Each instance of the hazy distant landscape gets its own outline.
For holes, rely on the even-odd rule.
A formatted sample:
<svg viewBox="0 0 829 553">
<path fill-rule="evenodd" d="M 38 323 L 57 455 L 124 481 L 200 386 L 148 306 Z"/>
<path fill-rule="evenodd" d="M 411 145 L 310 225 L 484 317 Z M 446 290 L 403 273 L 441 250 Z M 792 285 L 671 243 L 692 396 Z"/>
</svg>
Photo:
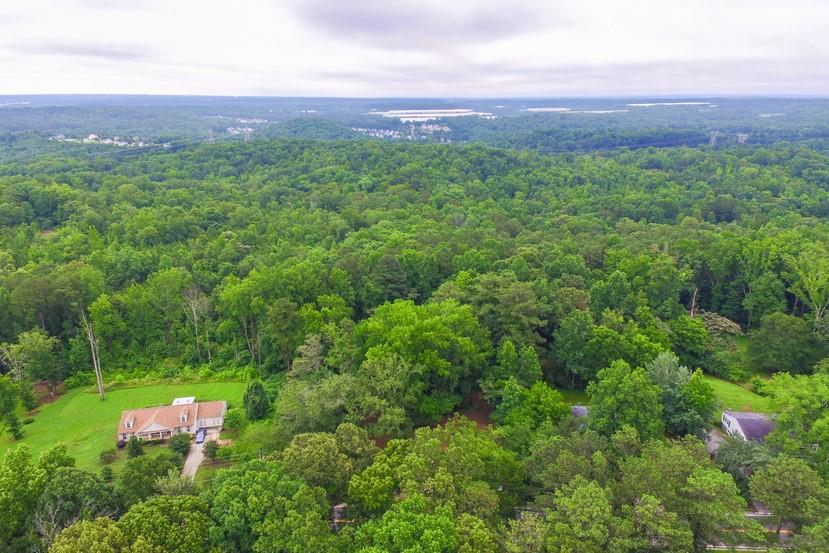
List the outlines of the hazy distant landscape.
<svg viewBox="0 0 829 553">
<path fill-rule="evenodd" d="M 91 150 L 161 147 L 274 138 L 345 139 L 435 142 L 478 142 L 496 146 L 535 149 L 546 152 L 588 151 L 598 149 L 711 145 L 716 146 L 740 143 L 769 144 L 776 142 L 825 141 L 829 136 L 829 101 L 818 99 L 777 98 L 664 98 L 456 99 L 355 99 L 105 96 L 16 96 L 0 98 L 0 136 L 7 154 L 23 149 L 50 148 L 54 143 Z"/>
</svg>

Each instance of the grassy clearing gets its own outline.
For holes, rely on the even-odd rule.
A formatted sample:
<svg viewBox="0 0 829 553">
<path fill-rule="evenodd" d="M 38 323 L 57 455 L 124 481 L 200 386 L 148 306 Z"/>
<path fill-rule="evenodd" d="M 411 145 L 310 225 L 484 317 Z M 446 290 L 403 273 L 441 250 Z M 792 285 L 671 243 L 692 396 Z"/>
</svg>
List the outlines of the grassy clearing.
<svg viewBox="0 0 829 553">
<path fill-rule="evenodd" d="M 727 409 L 741 411 L 752 411 L 768 413 L 773 411 L 771 399 L 756 394 L 744 387 L 710 375 L 705 375 L 705 379 L 712 387 L 718 400 L 720 401 L 722 409 Z"/>
<path fill-rule="evenodd" d="M 586 391 L 582 390 L 559 390 L 561 393 L 565 402 L 569 405 L 587 405 L 589 402 Z"/>
<path fill-rule="evenodd" d="M 245 384 L 238 382 L 205 382 L 203 383 L 158 385 L 118 389 L 108 392 L 106 401 L 101 402 L 94 390 L 84 389 L 72 390 L 53 403 L 43 405 L 34 417 L 34 422 L 24 426 L 24 438 L 17 443 L 6 434 L 0 435 L 0 457 L 4 456 L 6 451 L 20 443 L 28 444 L 35 458 L 59 442 L 66 442 L 70 451 L 77 459 L 77 467 L 97 471 L 103 466 L 99 459 L 100 452 L 115 446 L 117 428 L 122 410 L 169 404 L 175 397 L 196 396 L 197 401 L 214 400 L 225 400 L 234 405 L 241 405 Z M 123 461 L 123 451 L 114 465 L 116 472 Z"/>
<path fill-rule="evenodd" d="M 210 486 L 220 470 L 232 468 L 233 463 L 228 461 L 211 461 L 206 459 L 199 468 L 196 474 L 195 479 L 196 484 L 201 488 L 209 487 Z"/>
</svg>

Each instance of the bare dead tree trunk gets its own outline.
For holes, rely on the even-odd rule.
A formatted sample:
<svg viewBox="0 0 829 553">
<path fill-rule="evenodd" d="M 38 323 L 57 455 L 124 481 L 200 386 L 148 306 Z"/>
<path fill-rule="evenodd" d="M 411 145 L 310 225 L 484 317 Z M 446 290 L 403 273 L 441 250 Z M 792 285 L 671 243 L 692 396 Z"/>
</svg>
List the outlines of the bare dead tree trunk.
<svg viewBox="0 0 829 553">
<path fill-rule="evenodd" d="M 50 545 L 62 528 L 59 522 L 59 514 L 63 506 L 63 501 L 58 501 L 53 503 L 49 502 L 45 507 L 37 510 L 33 518 L 34 526 L 37 532 L 46 543 Z"/>
<path fill-rule="evenodd" d="M 87 316 L 84 308 L 81 308 L 81 323 L 90 346 L 91 353 L 98 391 L 102 401 L 105 400 L 105 395 L 103 383 L 102 372 L 100 362 L 98 340 L 96 336 L 91 322 Z"/>
<path fill-rule="evenodd" d="M 197 356 L 201 361 L 201 350 L 199 336 L 199 320 L 198 315 L 195 311 L 195 309 L 191 307 L 192 323 L 194 328 L 195 346 Z"/>
<path fill-rule="evenodd" d="M 195 346 L 197 356 L 200 362 L 202 359 L 202 349 L 201 339 L 202 327 L 201 322 L 208 319 L 211 308 L 210 299 L 196 286 L 192 286 L 184 290 L 184 296 L 185 302 L 183 306 L 188 321 L 193 327 Z M 209 348 L 209 337 L 206 336 L 206 350 L 208 361 L 212 360 Z"/>
<path fill-rule="evenodd" d="M 823 319 L 824 316 L 826 311 L 826 306 L 816 306 L 814 310 L 815 321 L 816 323 Z"/>
<path fill-rule="evenodd" d="M 250 356 L 252 362 L 258 364 L 259 358 L 257 350 L 257 337 L 250 334 L 253 329 L 249 331 L 249 327 L 247 319 L 243 317 L 241 321 L 246 343 Z"/>
<path fill-rule="evenodd" d="M 696 287 L 693 294 L 691 302 L 690 313 L 690 317 L 694 318 L 697 312 L 697 297 L 699 289 L 700 288 Z"/>
<path fill-rule="evenodd" d="M 5 344 L 0 345 L 0 356 L 5 364 L 9 369 L 12 379 L 16 382 L 22 382 L 24 378 L 24 367 L 22 358 L 15 345 L 13 344 L 3 343 Z"/>
<path fill-rule="evenodd" d="M 212 363 L 212 356 L 210 348 L 210 344 L 209 329 L 205 329 L 205 344 L 208 361 L 208 363 Z"/>
</svg>

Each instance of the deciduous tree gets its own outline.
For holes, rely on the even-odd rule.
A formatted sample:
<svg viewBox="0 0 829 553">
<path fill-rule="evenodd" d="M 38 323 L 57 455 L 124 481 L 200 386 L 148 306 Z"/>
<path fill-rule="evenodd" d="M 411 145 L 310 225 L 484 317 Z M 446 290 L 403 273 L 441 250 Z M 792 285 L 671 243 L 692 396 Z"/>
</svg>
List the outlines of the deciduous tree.
<svg viewBox="0 0 829 553">
<path fill-rule="evenodd" d="M 644 369 L 640 368 L 633 369 L 623 361 L 616 361 L 609 367 L 598 372 L 596 382 L 590 384 L 587 391 L 590 398 L 589 427 L 606 436 L 610 436 L 627 425 L 636 429 L 643 440 L 658 437 L 663 431 L 661 389 L 650 381 Z"/>
</svg>

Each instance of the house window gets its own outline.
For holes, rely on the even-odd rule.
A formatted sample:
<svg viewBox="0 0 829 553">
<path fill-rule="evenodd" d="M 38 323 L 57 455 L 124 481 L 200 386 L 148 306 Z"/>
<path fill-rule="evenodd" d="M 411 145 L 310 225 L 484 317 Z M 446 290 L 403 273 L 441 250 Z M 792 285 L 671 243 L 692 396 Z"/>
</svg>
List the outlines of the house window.
<svg viewBox="0 0 829 553">
<path fill-rule="evenodd" d="M 132 421 L 126 421 L 125 426 L 126 428 L 131 429 L 133 425 Z"/>
</svg>

